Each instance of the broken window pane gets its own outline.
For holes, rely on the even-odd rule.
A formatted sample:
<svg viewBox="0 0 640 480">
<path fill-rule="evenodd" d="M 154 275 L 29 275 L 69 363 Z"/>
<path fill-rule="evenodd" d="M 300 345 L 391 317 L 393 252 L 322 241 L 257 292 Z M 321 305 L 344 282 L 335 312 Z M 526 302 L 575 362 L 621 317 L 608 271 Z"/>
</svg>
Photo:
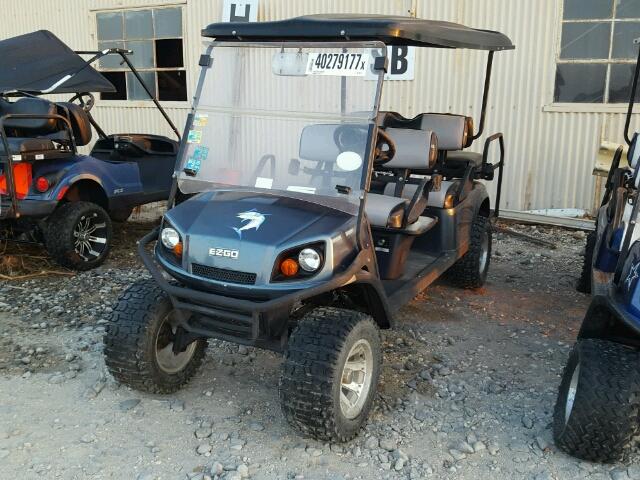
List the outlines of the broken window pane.
<svg viewBox="0 0 640 480">
<path fill-rule="evenodd" d="M 612 58 L 615 59 L 636 59 L 638 54 L 638 46 L 633 43 L 635 39 L 640 37 L 640 22 L 616 22 L 614 32 Z"/>
<path fill-rule="evenodd" d="M 129 57 L 133 64 L 137 68 L 154 68 L 153 41 L 148 41 L 130 41 L 126 43 L 126 48 L 131 50 L 134 52 Z"/>
<path fill-rule="evenodd" d="M 99 63 L 100 68 L 121 68 L 120 64 L 124 61 L 121 56 L 117 54 L 110 54 L 100 58 Z M 120 41 L 118 42 L 99 42 L 98 45 L 99 50 L 101 51 L 112 48 L 117 48 L 124 49 L 124 42 Z"/>
<path fill-rule="evenodd" d="M 117 13 L 99 13 L 96 15 L 98 40 L 102 41 L 107 40 L 116 40 L 123 39 L 123 15 L 121 11 Z"/>
<path fill-rule="evenodd" d="M 609 103 L 626 103 L 629 101 L 635 65 L 631 64 L 613 64 L 611 67 L 610 83 L 609 90 Z M 636 102 L 640 102 L 640 89 L 636 93 Z"/>
<path fill-rule="evenodd" d="M 153 31 L 152 10 L 144 10 L 140 11 L 125 11 L 125 39 L 150 39 L 154 37 Z"/>
<path fill-rule="evenodd" d="M 557 67 L 554 98 L 555 102 L 568 103 L 602 103 L 604 99 L 605 84 L 606 80 L 607 64 L 559 64 Z"/>
<path fill-rule="evenodd" d="M 611 27 L 611 23 L 598 22 L 590 23 L 567 23 L 563 24 L 562 43 L 560 58 L 565 59 L 607 59 L 609 56 L 609 50 Z"/>
<path fill-rule="evenodd" d="M 563 16 L 565 20 L 599 19 L 605 19 L 612 18 L 613 12 L 613 0 L 564 0 L 564 12 Z"/>
<path fill-rule="evenodd" d="M 127 98 L 126 82 L 125 77 L 125 72 L 102 72 L 102 75 L 113 84 L 117 91 L 115 92 L 104 92 L 100 94 L 101 100 L 126 100 Z"/>
<path fill-rule="evenodd" d="M 146 91 L 132 72 L 127 72 L 127 96 L 129 100 L 149 100 L 150 98 Z M 155 82 L 155 72 L 139 72 L 139 73 L 146 85 L 154 96 L 156 95 Z"/>
<path fill-rule="evenodd" d="M 158 9 L 154 10 L 155 30 L 155 38 L 173 38 L 182 37 L 182 12 L 181 8 L 166 8 L 164 9 Z"/>
<path fill-rule="evenodd" d="M 616 18 L 640 18 L 640 0 L 617 0 Z"/>
<path fill-rule="evenodd" d="M 163 101 L 187 101 L 186 75 L 186 71 L 158 71 L 158 86 L 159 100 Z"/>
<path fill-rule="evenodd" d="M 183 59 L 182 39 L 166 39 L 164 40 L 156 40 L 156 67 L 161 68 L 179 68 L 184 66 Z"/>
</svg>

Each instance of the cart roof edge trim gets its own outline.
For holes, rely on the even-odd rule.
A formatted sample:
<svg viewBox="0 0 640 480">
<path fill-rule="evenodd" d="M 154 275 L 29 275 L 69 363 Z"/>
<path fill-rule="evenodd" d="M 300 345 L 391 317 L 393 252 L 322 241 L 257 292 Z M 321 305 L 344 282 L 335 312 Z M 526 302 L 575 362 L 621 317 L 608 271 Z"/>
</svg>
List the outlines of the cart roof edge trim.
<svg viewBox="0 0 640 480">
<path fill-rule="evenodd" d="M 379 40 L 388 45 L 413 46 L 437 48 L 470 49 L 496 51 L 515 49 L 514 45 L 506 35 L 496 31 L 476 29 L 459 24 L 442 21 L 419 19 L 410 17 L 359 14 L 319 14 L 296 17 L 279 21 L 213 23 L 202 30 L 202 35 L 216 40 L 255 41 L 347 41 Z"/>
<path fill-rule="evenodd" d="M 52 33 L 46 30 L 40 30 L 0 41 L 0 57 L 2 61 L 0 68 L 0 94 L 10 93 L 20 91 L 35 93 L 69 93 L 92 92 L 114 92 L 115 88 L 105 77 L 92 67 L 86 61 Z"/>
</svg>

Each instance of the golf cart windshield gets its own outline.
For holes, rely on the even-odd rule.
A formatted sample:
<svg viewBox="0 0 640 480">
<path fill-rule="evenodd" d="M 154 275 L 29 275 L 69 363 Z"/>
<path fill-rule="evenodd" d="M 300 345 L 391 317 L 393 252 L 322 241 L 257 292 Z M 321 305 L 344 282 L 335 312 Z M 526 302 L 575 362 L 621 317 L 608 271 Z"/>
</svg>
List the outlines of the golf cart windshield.
<svg viewBox="0 0 640 480">
<path fill-rule="evenodd" d="M 376 58 L 386 52 L 380 42 L 340 44 L 242 44 L 220 43 L 211 45 L 212 67 L 205 70 L 199 95 L 196 99 L 193 120 L 177 172 L 181 191 L 188 194 L 218 188 L 237 188 L 266 191 L 279 195 L 296 197 L 350 211 L 359 203 L 368 165 L 368 159 L 381 82 L 381 72 L 374 69 Z"/>
</svg>

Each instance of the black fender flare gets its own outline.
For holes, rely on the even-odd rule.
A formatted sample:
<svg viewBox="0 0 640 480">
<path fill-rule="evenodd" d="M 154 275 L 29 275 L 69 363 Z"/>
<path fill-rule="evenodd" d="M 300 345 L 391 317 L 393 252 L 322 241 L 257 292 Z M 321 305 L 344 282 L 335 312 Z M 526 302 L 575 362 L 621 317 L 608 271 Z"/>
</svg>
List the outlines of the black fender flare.
<svg viewBox="0 0 640 480">
<path fill-rule="evenodd" d="M 598 295 L 594 296 L 583 321 L 577 339 L 584 339 L 590 338 L 607 340 L 635 347 L 640 347 L 640 323 L 633 320 L 630 314 L 618 306 L 616 302 L 608 295 Z"/>
</svg>

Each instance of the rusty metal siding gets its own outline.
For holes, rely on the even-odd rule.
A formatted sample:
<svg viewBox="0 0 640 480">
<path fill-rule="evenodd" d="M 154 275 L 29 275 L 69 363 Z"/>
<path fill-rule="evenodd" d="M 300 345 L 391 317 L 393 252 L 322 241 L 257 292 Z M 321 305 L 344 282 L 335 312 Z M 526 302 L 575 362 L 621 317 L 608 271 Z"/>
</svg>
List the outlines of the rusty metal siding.
<svg viewBox="0 0 640 480">
<path fill-rule="evenodd" d="M 516 51 L 496 53 L 486 130 L 488 134 L 498 131 L 504 132 L 507 148 L 507 165 L 504 186 L 504 208 L 514 210 L 569 208 L 589 209 L 593 206 L 594 182 L 591 173 L 601 140 L 621 142 L 624 114 L 621 108 L 601 108 L 594 112 L 580 107 L 552 106 L 556 58 L 559 40 L 562 0 L 261 0 L 258 18 L 263 21 L 313 13 L 375 13 L 406 15 L 457 22 L 480 28 L 497 29 L 509 35 L 517 46 Z M 75 49 L 90 49 L 98 47 L 95 37 L 95 12 L 101 10 L 158 6 L 182 5 L 186 68 L 188 72 L 188 94 L 193 95 L 198 73 L 198 59 L 202 49 L 201 29 L 209 23 L 220 20 L 223 0 L 30 0 L 30 8 L 24 9 L 22 2 L 5 2 L 3 13 L 5 20 L 0 37 L 5 38 L 40 28 L 48 28 Z M 415 81 L 387 82 L 383 93 L 383 108 L 396 110 L 408 116 L 427 111 L 471 114 L 477 119 L 479 115 L 486 55 L 478 52 L 417 49 Z M 172 135 L 160 115 L 145 102 L 98 102 L 94 114 L 108 132 L 144 131 Z M 167 102 L 169 115 L 181 129 L 189 109 L 188 102 Z M 634 115 L 634 126 L 640 130 L 640 115 Z M 474 150 L 482 151 L 482 138 L 474 146 Z M 494 181 L 488 185 L 491 190 L 495 189 Z"/>
</svg>

